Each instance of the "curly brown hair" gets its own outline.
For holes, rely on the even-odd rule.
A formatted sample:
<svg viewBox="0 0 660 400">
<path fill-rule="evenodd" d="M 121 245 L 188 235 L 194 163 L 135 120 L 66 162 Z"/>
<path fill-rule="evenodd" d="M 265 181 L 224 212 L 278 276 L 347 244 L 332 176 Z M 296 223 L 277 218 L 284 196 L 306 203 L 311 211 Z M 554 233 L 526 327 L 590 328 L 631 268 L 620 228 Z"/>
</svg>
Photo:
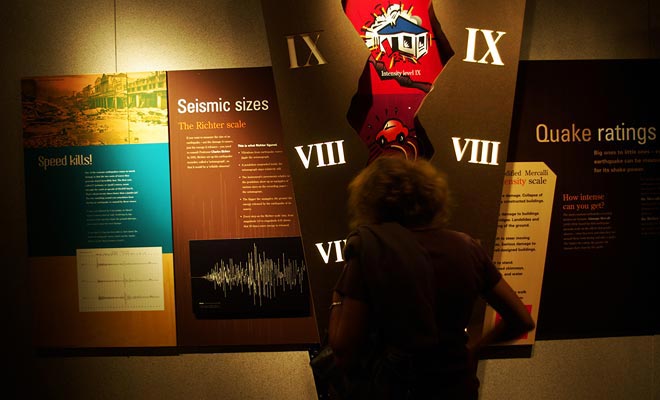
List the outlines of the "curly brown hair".
<svg viewBox="0 0 660 400">
<path fill-rule="evenodd" d="M 443 224 L 447 222 L 448 216 L 449 189 L 445 175 L 424 159 L 411 160 L 398 156 L 381 156 L 364 168 L 348 185 L 348 200 L 349 228 L 354 229 L 361 225 L 388 222 L 396 222 L 407 227 L 418 227 L 436 224 Z"/>
</svg>

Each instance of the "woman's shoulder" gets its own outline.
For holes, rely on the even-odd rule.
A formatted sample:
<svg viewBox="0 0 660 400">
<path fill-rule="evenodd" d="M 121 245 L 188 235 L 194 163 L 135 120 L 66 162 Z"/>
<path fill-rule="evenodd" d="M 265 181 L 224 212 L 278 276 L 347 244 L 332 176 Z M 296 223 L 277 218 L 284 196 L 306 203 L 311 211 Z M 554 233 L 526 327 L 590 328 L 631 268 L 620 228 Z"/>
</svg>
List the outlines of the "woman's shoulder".
<svg viewBox="0 0 660 400">
<path fill-rule="evenodd" d="M 420 240 L 428 245 L 439 246 L 445 248 L 452 248 L 456 250 L 468 248 L 472 250 L 479 249 L 480 247 L 479 241 L 469 234 L 465 232 L 441 227 L 428 227 L 430 228 L 415 229 L 414 231 Z"/>
<path fill-rule="evenodd" d="M 430 236 L 444 239 L 449 240 L 453 239 L 454 240 L 469 242 L 474 240 L 470 235 L 464 232 L 440 226 L 427 226 L 425 227 L 413 228 L 412 231 L 420 235 Z"/>
<path fill-rule="evenodd" d="M 352 257 L 359 253 L 361 246 L 361 239 L 358 230 L 353 230 L 355 231 L 350 232 L 346 238 L 343 250 L 343 254 L 345 261 Z"/>
</svg>

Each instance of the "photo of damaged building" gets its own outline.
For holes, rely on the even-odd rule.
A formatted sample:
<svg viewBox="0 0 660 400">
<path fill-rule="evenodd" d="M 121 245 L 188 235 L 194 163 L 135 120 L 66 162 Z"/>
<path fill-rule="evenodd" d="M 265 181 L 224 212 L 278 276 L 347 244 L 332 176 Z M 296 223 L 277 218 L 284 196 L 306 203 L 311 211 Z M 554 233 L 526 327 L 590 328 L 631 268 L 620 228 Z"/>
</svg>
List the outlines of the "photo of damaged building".
<svg viewBox="0 0 660 400">
<path fill-rule="evenodd" d="M 166 73 L 160 71 L 143 73 L 127 73 L 39 78 L 26 78 L 22 80 L 23 132 L 24 144 L 26 148 L 122 144 L 167 142 L 167 96 Z"/>
</svg>

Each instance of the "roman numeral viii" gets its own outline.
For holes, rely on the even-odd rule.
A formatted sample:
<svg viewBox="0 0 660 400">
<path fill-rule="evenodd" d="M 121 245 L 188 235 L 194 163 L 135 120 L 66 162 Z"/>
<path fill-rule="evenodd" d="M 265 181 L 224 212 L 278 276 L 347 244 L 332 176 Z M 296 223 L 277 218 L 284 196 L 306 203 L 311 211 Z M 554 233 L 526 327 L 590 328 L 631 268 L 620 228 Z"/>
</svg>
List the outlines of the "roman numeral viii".
<svg viewBox="0 0 660 400">
<path fill-rule="evenodd" d="M 308 169 L 311 163 L 313 156 L 316 156 L 317 167 L 324 167 L 337 165 L 346 163 L 343 145 L 344 140 L 338 140 L 340 141 L 325 142 L 307 145 L 307 152 L 303 150 L 304 146 L 296 146 L 295 149 L 305 168 Z"/>
<path fill-rule="evenodd" d="M 473 163 L 491 165 L 498 165 L 497 159 L 499 150 L 500 142 L 467 138 L 466 140 L 458 137 L 452 137 L 452 140 L 456 158 L 460 162 L 463 158 L 468 148 L 470 148 L 470 157 L 468 161 L 469 163 Z"/>
</svg>

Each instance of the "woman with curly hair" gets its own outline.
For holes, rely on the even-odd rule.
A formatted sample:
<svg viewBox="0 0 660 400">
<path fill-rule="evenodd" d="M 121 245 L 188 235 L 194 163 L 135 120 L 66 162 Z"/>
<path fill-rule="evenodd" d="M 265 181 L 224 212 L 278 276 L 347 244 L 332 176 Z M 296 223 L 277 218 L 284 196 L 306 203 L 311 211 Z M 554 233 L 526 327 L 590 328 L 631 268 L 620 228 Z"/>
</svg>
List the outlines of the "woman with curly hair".
<svg viewBox="0 0 660 400">
<path fill-rule="evenodd" d="M 336 362 L 343 369 L 346 385 L 340 390 L 348 399 L 477 399 L 479 383 L 476 373 L 479 350 L 491 343 L 514 339 L 534 328 L 534 321 L 516 294 L 501 276 L 483 247 L 469 235 L 447 228 L 449 191 L 446 179 L 431 163 L 423 159 L 411 160 L 396 156 L 382 156 L 368 165 L 350 182 L 348 205 L 351 231 L 344 249 L 346 264 L 333 292 L 328 337 Z M 502 316 L 501 322 L 481 337 L 468 337 L 466 329 L 475 303 L 480 296 Z"/>
</svg>

